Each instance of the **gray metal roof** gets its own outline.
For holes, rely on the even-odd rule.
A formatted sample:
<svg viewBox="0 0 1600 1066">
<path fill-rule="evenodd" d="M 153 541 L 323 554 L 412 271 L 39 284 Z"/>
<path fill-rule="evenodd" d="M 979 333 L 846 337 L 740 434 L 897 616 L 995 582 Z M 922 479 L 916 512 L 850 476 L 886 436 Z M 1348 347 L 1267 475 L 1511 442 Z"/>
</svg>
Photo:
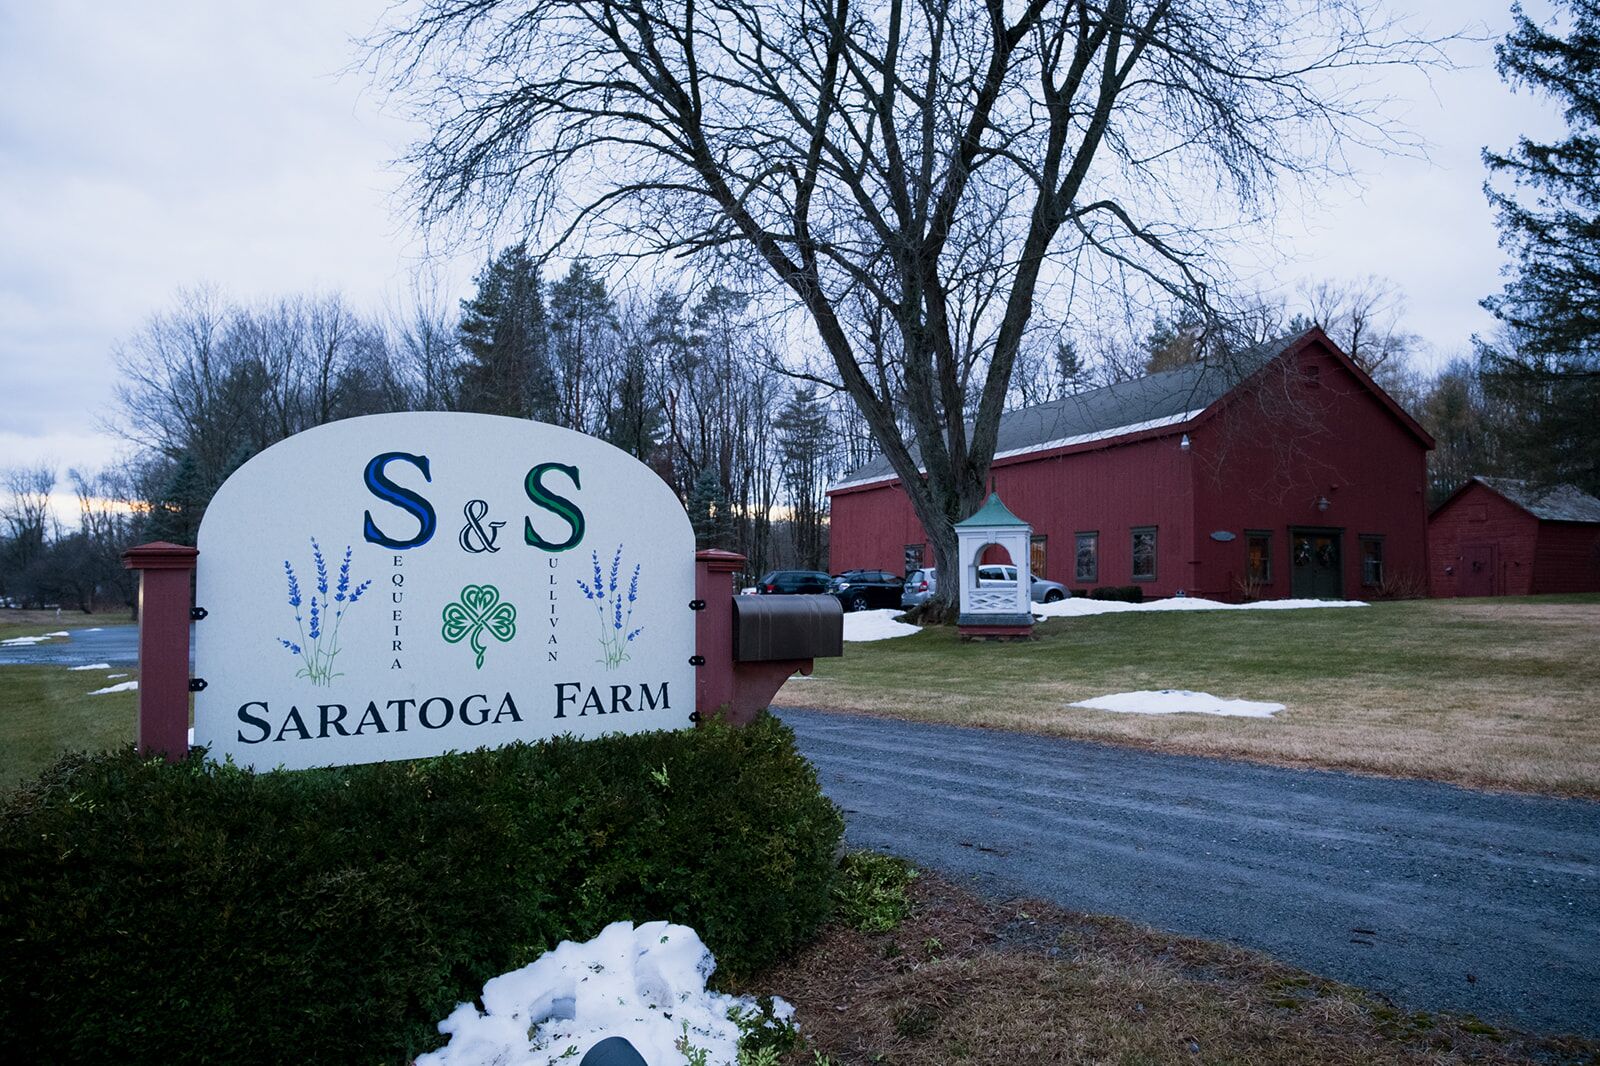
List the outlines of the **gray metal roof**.
<svg viewBox="0 0 1600 1066">
<path fill-rule="evenodd" d="M 1483 484 L 1541 520 L 1600 523 L 1600 500 L 1573 486 L 1564 484 L 1541 490 L 1525 480 L 1479 476 L 1473 479 Z"/>
<path fill-rule="evenodd" d="M 1199 363 L 1079 393 L 1050 403 L 1014 410 L 1001 416 L 995 459 L 1188 422 L 1289 346 L 1301 334 L 1295 334 L 1243 351 L 1223 364 Z M 896 477 L 890 463 L 880 455 L 847 475 L 832 487 L 837 489 Z"/>
</svg>

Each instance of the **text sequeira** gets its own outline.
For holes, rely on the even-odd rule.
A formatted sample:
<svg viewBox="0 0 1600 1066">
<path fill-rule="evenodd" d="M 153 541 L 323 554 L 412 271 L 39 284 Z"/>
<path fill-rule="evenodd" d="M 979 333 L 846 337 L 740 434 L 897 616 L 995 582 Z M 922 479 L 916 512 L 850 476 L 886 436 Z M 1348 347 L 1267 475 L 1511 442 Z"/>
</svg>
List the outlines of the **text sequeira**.
<svg viewBox="0 0 1600 1066">
<path fill-rule="evenodd" d="M 466 726 L 499 725 L 505 722 L 521 723 L 524 719 L 511 692 L 492 699 L 488 694 L 471 694 L 457 702 L 442 696 L 419 699 L 370 700 L 362 711 L 357 704 L 326 703 L 309 705 L 304 710 L 294 704 L 279 718 L 267 701 L 248 701 L 237 709 L 238 741 L 247 744 L 286 741 L 401 733 L 417 728 L 437 730 L 456 722 Z M 653 687 L 649 684 L 594 686 L 573 682 L 555 683 L 553 719 L 562 719 L 671 709 L 667 681 Z"/>
</svg>

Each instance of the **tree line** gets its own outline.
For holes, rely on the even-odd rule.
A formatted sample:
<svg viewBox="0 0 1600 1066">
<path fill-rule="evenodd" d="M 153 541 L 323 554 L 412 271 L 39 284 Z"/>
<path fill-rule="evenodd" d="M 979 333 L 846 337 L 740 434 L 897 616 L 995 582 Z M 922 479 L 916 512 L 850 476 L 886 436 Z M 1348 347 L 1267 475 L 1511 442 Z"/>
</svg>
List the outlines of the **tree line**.
<svg viewBox="0 0 1600 1066">
<path fill-rule="evenodd" d="M 293 434 L 336 419 L 396 411 L 464 411 L 535 419 L 600 437 L 642 460 L 671 485 L 688 510 L 699 544 L 746 554 L 751 574 L 779 565 L 821 569 L 827 562 L 825 487 L 871 452 L 866 428 L 836 394 L 784 375 L 781 334 L 749 295 L 719 284 L 618 292 L 594 264 L 581 259 L 551 282 L 522 244 L 495 255 L 456 309 L 419 296 L 401 313 L 378 317 L 358 311 L 339 294 L 291 296 L 252 306 L 232 301 L 213 289 L 188 290 L 117 348 L 117 412 L 109 426 L 134 446 L 130 459 L 106 471 L 68 474 L 80 506 L 78 529 L 65 528 L 50 504 L 59 478 L 49 466 L 8 471 L 0 511 L 0 595 L 23 606 L 56 603 L 85 608 L 131 602 L 132 584 L 118 562 L 126 545 L 152 539 L 193 545 L 206 506 L 223 481 L 252 455 Z"/>
</svg>

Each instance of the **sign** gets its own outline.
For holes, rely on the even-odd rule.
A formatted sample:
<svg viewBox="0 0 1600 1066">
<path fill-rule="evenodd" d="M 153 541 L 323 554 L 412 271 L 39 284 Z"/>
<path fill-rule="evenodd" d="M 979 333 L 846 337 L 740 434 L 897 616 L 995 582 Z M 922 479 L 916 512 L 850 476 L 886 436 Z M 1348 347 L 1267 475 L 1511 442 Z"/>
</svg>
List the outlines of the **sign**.
<svg viewBox="0 0 1600 1066">
<path fill-rule="evenodd" d="M 614 446 L 567 429 L 506 417 L 451 413 L 412 413 L 362 417 L 325 425 L 285 439 L 245 463 L 217 492 L 200 526 L 196 603 L 209 613 L 196 627 L 196 674 L 208 683 L 195 699 L 195 742 L 244 766 L 294 768 L 412 758 L 570 733 L 583 736 L 687 726 L 694 706 L 693 529 L 670 488 L 649 468 Z"/>
</svg>

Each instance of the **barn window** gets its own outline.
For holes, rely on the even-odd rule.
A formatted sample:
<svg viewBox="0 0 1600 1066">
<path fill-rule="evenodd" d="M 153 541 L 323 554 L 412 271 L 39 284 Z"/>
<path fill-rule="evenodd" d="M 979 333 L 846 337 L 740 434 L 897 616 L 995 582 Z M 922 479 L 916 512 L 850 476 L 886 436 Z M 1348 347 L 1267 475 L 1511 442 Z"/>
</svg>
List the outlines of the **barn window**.
<svg viewBox="0 0 1600 1066">
<path fill-rule="evenodd" d="M 1271 533 L 1266 531 L 1247 531 L 1246 536 L 1248 580 L 1253 583 L 1268 584 L 1272 581 L 1271 554 Z"/>
<path fill-rule="evenodd" d="M 1380 586 L 1384 579 L 1384 541 L 1382 536 L 1360 536 L 1362 567 L 1362 583 L 1366 586 Z"/>
<path fill-rule="evenodd" d="M 908 575 L 914 571 L 923 568 L 925 548 L 925 543 L 904 544 L 904 573 Z"/>
<path fill-rule="evenodd" d="M 1157 531 L 1156 527 L 1140 527 L 1132 529 L 1132 581 L 1153 581 L 1156 577 L 1156 557 Z"/>
<path fill-rule="evenodd" d="M 1094 583 L 1098 581 L 1098 532 L 1078 532 L 1075 536 L 1075 557 L 1074 580 L 1078 582 Z"/>
<path fill-rule="evenodd" d="M 1032 535 L 1030 542 L 1030 568 L 1033 575 L 1041 579 L 1047 579 L 1047 573 L 1046 569 L 1047 555 L 1046 549 L 1047 539 L 1046 535 Z"/>
</svg>

